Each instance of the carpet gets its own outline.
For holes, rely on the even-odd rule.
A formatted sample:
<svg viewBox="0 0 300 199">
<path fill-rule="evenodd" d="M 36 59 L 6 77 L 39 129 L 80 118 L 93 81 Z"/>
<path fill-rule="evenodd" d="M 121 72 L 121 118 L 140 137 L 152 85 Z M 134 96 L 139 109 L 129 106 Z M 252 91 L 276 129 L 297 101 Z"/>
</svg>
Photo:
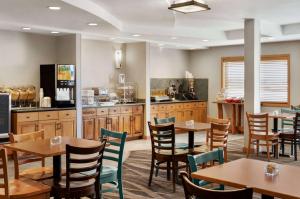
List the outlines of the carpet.
<svg viewBox="0 0 300 199">
<path fill-rule="evenodd" d="M 123 179 L 124 195 L 125 199 L 138 199 L 153 198 L 158 199 L 162 198 L 167 199 L 180 199 L 184 198 L 184 194 L 182 186 L 176 185 L 177 192 L 175 193 L 172 192 L 172 182 L 166 180 L 166 171 L 160 171 L 158 177 L 153 176 L 152 185 L 151 187 L 148 187 L 148 182 L 150 167 L 151 155 L 151 151 L 147 150 L 140 151 L 135 151 L 131 152 L 128 159 L 124 162 L 123 167 Z M 228 143 L 228 157 L 229 161 L 239 159 L 245 157 L 245 155 L 242 151 L 243 143 L 243 139 L 239 139 L 237 140 L 233 140 Z M 271 161 L 282 164 L 286 164 L 300 166 L 300 161 L 296 161 L 295 162 L 293 158 L 281 157 L 278 159 L 271 158 L 273 159 Z M 119 198 L 117 193 L 105 193 L 103 198 Z M 263 160 L 267 160 L 266 156 L 262 154 L 258 157 L 254 154 L 251 157 L 251 158 Z M 259 194 L 254 194 L 254 198 L 260 198 Z M 286 146 L 286 153 L 290 152 L 288 146 Z"/>
</svg>

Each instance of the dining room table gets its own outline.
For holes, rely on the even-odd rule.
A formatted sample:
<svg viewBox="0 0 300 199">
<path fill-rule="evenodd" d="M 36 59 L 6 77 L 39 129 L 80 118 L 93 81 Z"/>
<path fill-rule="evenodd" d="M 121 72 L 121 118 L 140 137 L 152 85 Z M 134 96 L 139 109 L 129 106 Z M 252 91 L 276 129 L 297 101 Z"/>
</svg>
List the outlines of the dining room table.
<svg viewBox="0 0 300 199">
<path fill-rule="evenodd" d="M 268 116 L 270 119 L 273 119 L 273 127 L 272 131 L 275 133 L 278 133 L 279 129 L 278 131 L 278 120 L 281 119 L 293 119 L 295 116 L 295 114 L 289 113 L 276 113 L 272 112 L 274 113 L 269 113 Z"/>
<path fill-rule="evenodd" d="M 61 156 L 66 153 L 66 145 L 70 145 L 83 148 L 88 147 L 93 147 L 98 146 L 101 144 L 99 141 L 83 139 L 70 137 L 56 137 L 56 142 L 55 144 L 53 138 L 42 139 L 38 140 L 26 141 L 18 143 L 15 143 L 5 144 L 4 147 L 10 150 L 15 151 L 23 152 L 35 155 L 43 158 L 52 157 L 53 159 L 53 183 L 57 185 L 60 181 L 61 177 L 62 164 L 61 166 Z"/>
<path fill-rule="evenodd" d="M 242 158 L 230 162 L 199 170 L 191 174 L 192 178 L 220 184 L 227 186 L 233 187 L 238 189 L 248 187 L 253 188 L 254 192 L 262 194 L 262 199 L 284 198 L 285 199 L 300 199 L 300 191 L 298 182 L 300 178 L 300 167 L 294 166 L 277 164 L 278 168 L 278 174 L 274 176 L 266 175 L 265 171 L 266 167 L 270 162 L 263 161 L 251 159 Z"/>
</svg>

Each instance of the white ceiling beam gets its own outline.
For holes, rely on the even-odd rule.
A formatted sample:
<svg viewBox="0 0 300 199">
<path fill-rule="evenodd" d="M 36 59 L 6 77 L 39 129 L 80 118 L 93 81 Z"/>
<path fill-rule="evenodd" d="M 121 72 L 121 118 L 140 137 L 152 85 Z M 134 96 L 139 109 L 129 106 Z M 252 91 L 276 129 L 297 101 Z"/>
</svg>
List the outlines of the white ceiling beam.
<svg viewBox="0 0 300 199">
<path fill-rule="evenodd" d="M 64 2 L 81 9 L 86 11 L 106 21 L 118 29 L 121 30 L 123 25 L 121 21 L 106 10 L 96 3 L 90 0 L 61 0 Z"/>
<path fill-rule="evenodd" d="M 261 31 L 261 35 L 272 37 L 275 37 L 282 36 L 282 29 L 280 25 L 275 23 L 265 22 L 267 21 L 261 21 L 260 27 Z"/>
<path fill-rule="evenodd" d="M 296 23 L 294 24 L 282 25 L 283 33 L 283 34 L 288 35 L 296 34 L 300 34 L 300 23 Z"/>
</svg>

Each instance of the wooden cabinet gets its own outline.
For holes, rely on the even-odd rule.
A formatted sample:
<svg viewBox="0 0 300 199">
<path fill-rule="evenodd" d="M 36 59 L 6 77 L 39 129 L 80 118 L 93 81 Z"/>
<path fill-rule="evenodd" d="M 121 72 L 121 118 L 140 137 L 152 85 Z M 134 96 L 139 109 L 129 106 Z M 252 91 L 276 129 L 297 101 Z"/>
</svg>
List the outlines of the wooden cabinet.
<svg viewBox="0 0 300 199">
<path fill-rule="evenodd" d="M 84 109 L 83 114 L 83 122 L 85 127 L 83 132 L 84 138 L 91 139 L 98 139 L 100 135 L 100 129 L 103 128 L 113 131 L 118 132 L 127 132 L 129 137 L 138 137 L 144 135 L 144 109 L 142 105 L 138 106 L 132 105 L 123 105 L 114 107 L 106 108 Z M 88 121 L 92 121 L 96 121 L 94 126 L 89 126 Z M 86 120 L 87 124 L 84 124 Z"/>
<path fill-rule="evenodd" d="M 160 104 L 155 104 L 151 105 L 151 122 L 155 123 L 154 122 L 153 118 L 156 117 L 161 118 L 172 117 L 176 117 L 176 121 L 180 122 L 189 120 L 193 120 L 199 122 L 206 122 L 207 114 L 207 103 L 205 102 L 179 102 L 181 103 Z"/>
<path fill-rule="evenodd" d="M 76 137 L 76 110 L 66 110 L 58 111 L 48 111 L 17 113 L 12 113 L 12 129 L 13 133 L 18 134 L 26 133 L 41 130 L 45 131 L 44 137 L 49 138 L 60 135 L 63 136 L 67 136 Z"/>
</svg>

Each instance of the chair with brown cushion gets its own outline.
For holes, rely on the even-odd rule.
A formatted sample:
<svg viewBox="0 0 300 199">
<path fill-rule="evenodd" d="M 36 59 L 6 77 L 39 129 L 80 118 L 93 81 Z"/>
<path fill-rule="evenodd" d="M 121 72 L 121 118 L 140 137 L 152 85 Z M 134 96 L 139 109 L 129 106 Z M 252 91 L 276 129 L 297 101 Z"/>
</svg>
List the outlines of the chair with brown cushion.
<svg viewBox="0 0 300 199">
<path fill-rule="evenodd" d="M 208 117 L 207 120 L 208 123 L 212 123 L 223 124 L 227 124 L 231 122 L 227 119 L 222 119 L 210 117 Z M 210 142 L 209 143 L 210 135 L 210 130 L 207 130 L 206 135 L 206 143 L 209 144 Z"/>
<path fill-rule="evenodd" d="M 18 179 L 22 177 L 28 178 L 34 180 L 41 180 L 45 179 L 50 178 L 53 176 L 53 169 L 49 167 L 45 167 L 45 159 L 31 154 L 13 151 L 13 156 L 15 172 L 15 178 Z M 18 143 L 22 142 L 35 140 L 44 139 L 44 130 L 40 130 L 40 131 L 28 133 L 20 134 L 14 134 L 10 133 L 9 138 L 11 143 Z M 34 163 L 36 162 L 40 162 L 42 167 L 38 167 L 26 169 L 20 172 L 20 166 L 23 165 L 30 163 Z"/>
<path fill-rule="evenodd" d="M 150 132 L 152 148 L 152 157 L 149 181 L 148 185 L 151 186 L 154 168 L 158 167 L 163 170 L 167 170 L 167 175 L 170 175 L 169 171 L 172 169 L 173 179 L 172 178 L 173 184 L 173 191 L 176 192 L 176 187 L 175 185 L 178 173 L 178 162 L 182 162 L 187 163 L 187 159 L 188 149 L 175 149 L 175 131 L 174 124 L 163 126 L 152 126 L 150 122 L 148 122 Z M 160 163 L 162 162 L 170 162 L 171 164 L 164 167 L 156 163 Z M 165 132 L 162 134 L 159 132 Z"/>
<path fill-rule="evenodd" d="M 211 199 L 252 199 L 253 195 L 253 190 L 252 188 L 248 188 L 237 190 L 224 191 L 207 189 L 198 186 L 193 183 L 189 180 L 188 175 L 186 172 L 180 172 L 180 175 L 182 179 L 182 183 L 184 188 L 185 198 L 188 199 L 196 198 Z"/>
<path fill-rule="evenodd" d="M 52 184 L 52 193 L 55 198 L 78 198 L 88 196 L 95 196 L 95 198 L 100 199 L 100 171 L 102 167 L 103 154 L 105 147 L 106 141 L 104 138 L 103 143 L 99 142 L 99 146 L 93 147 L 78 147 L 66 145 L 66 176 L 63 176 L 58 184 Z"/>
<path fill-rule="evenodd" d="M 275 146 L 275 153 L 277 157 L 278 155 L 278 148 L 279 138 L 278 134 L 274 134 L 273 132 L 269 132 L 268 129 L 268 118 L 269 118 L 267 113 L 263 114 L 252 114 L 246 113 L 248 122 L 249 136 L 247 153 L 247 157 L 248 159 L 251 149 L 251 144 L 256 145 L 257 155 L 258 157 L 259 150 L 259 146 L 265 146 L 267 150 L 267 156 L 269 162 L 270 160 L 270 147 Z"/>
<path fill-rule="evenodd" d="M 211 123 L 210 138 L 210 151 L 211 151 L 216 148 L 222 148 L 224 152 L 224 161 L 227 162 L 227 145 L 229 130 L 230 124 L 228 120 L 227 123 Z"/>
<path fill-rule="evenodd" d="M 293 121 L 293 129 L 289 130 L 291 131 L 286 130 L 281 132 L 279 135 L 279 137 L 281 140 L 282 150 L 284 154 L 284 145 L 286 142 L 287 141 L 291 142 L 291 149 L 295 151 L 293 151 L 294 156 L 294 160 L 297 161 L 297 144 L 299 144 L 300 142 L 300 113 L 298 112 L 297 112 L 295 117 Z"/>
<path fill-rule="evenodd" d="M 6 150 L 4 149 L 0 149 L 0 160 L 1 158 L 0 167 L 0 181 L 1 179 L 0 186 L 0 198 L 11 199 L 45 199 L 50 198 L 50 192 L 51 188 L 48 186 L 38 182 L 28 179 L 24 179 L 20 180 L 18 179 L 14 179 L 10 181 L 9 182 L 8 178 L 7 159 Z"/>
</svg>

